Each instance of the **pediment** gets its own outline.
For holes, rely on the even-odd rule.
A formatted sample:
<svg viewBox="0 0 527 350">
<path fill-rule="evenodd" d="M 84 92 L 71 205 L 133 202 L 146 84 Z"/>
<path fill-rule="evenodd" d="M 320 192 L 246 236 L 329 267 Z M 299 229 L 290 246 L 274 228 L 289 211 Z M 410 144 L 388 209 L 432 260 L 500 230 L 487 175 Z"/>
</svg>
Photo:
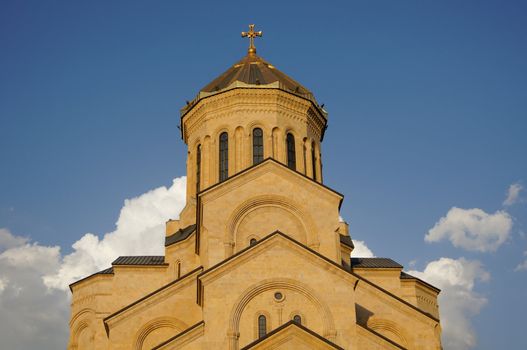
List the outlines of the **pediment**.
<svg viewBox="0 0 527 350">
<path fill-rule="evenodd" d="M 260 163 L 252 166 L 230 177 L 223 182 L 214 185 L 198 193 L 202 201 L 210 201 L 227 192 L 242 190 L 246 184 L 257 182 L 257 179 L 265 178 L 265 181 L 268 186 L 261 188 L 262 193 L 268 193 L 272 192 L 272 188 L 278 186 L 282 183 L 286 183 L 291 192 L 301 191 L 310 193 L 312 195 L 322 196 L 328 199 L 337 200 L 339 207 L 343 199 L 343 195 L 327 187 L 300 173 L 289 168 L 283 164 L 271 158 L 268 158 Z M 257 192 L 258 187 L 250 187 Z"/>
<path fill-rule="evenodd" d="M 299 324 L 293 322 L 289 322 L 274 330 L 265 336 L 246 346 L 242 350 L 278 349 L 290 349 L 303 350 L 314 349 L 327 350 L 343 349 L 343 348 L 326 339 L 315 332 Z"/>
<path fill-rule="evenodd" d="M 355 283 L 358 276 L 352 275 L 341 266 L 326 257 L 295 240 L 286 234 L 277 231 L 265 237 L 252 246 L 248 247 L 219 263 L 203 271 L 198 277 L 202 282 L 206 284 L 220 278 L 230 278 L 229 274 L 235 270 L 252 269 L 256 265 L 266 266 L 267 259 L 272 255 L 274 264 L 286 266 L 295 264 L 298 266 L 314 265 L 325 271 L 329 271 L 343 278 L 348 280 L 348 283 Z"/>
<path fill-rule="evenodd" d="M 203 265 L 208 268 L 245 248 L 253 239 L 260 240 L 271 232 L 281 231 L 336 262 L 340 262 L 340 244 L 336 231 L 339 226 L 339 208 L 343 196 L 334 191 L 272 159 L 267 159 L 261 163 L 245 170 L 228 179 L 201 192 L 198 199 L 201 221 L 198 227 L 198 251 L 223 244 L 227 250 L 210 249 L 204 251 L 205 261 Z"/>
</svg>

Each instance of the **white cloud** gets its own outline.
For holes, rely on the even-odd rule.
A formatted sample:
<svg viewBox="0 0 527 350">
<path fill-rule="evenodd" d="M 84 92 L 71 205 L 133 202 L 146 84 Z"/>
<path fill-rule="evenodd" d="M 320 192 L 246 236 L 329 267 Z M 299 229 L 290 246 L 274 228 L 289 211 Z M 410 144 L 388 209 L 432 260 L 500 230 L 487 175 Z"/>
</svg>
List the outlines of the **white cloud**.
<svg viewBox="0 0 527 350">
<path fill-rule="evenodd" d="M 2 293 L 6 288 L 8 281 L 6 278 L 0 278 L 0 294 L 2 294 Z"/>
<path fill-rule="evenodd" d="M 515 271 L 527 271 L 527 250 L 526 252 L 525 250 L 524 255 L 526 258 L 522 263 L 518 264 L 516 268 L 515 267 Z"/>
<path fill-rule="evenodd" d="M 7 248 L 0 248 L 0 325 L 0 339 L 2 339 L 2 348 L 11 349 L 57 349 L 65 347 L 68 330 L 67 324 L 69 308 L 67 294 L 61 291 L 48 291 L 42 280 L 43 274 L 55 272 L 59 266 L 59 247 L 44 247 L 36 243 L 29 243 L 27 239 L 11 234 L 7 229 L 2 229 L 3 242 L 10 242 Z"/>
<path fill-rule="evenodd" d="M 23 237 L 12 235 L 10 231 L 6 229 L 2 228 L 0 228 L 0 250 L 3 250 L 22 245 L 28 241 L 28 239 Z"/>
<path fill-rule="evenodd" d="M 351 255 L 353 257 L 375 257 L 375 256 L 371 250 L 369 249 L 364 241 L 353 240 L 353 243 L 355 247 L 352 252 Z"/>
<path fill-rule="evenodd" d="M 490 279 L 489 273 L 483 268 L 481 262 L 474 260 L 442 258 L 429 263 L 423 271 L 409 271 L 409 273 L 430 283 L 441 289 L 439 297 L 439 306 L 442 330 L 442 340 L 444 349 L 455 349 L 462 350 L 472 348 L 477 344 L 476 334 L 470 321 L 487 303 L 487 299 L 473 290 L 477 281 L 485 282 Z"/>
<path fill-rule="evenodd" d="M 466 250 L 483 252 L 494 251 L 502 244 L 506 241 L 510 234 L 513 223 L 511 216 L 506 211 L 498 211 L 493 214 L 489 214 L 478 208 L 470 209 L 464 209 L 453 207 L 448 211 L 446 216 L 441 218 L 434 227 L 430 229 L 425 237 L 425 242 L 437 242 L 448 238 L 454 246 L 466 249 Z"/>
<path fill-rule="evenodd" d="M 61 266 L 57 272 L 44 276 L 44 282 L 48 287 L 66 290 L 69 284 L 92 273 L 109 267 L 112 261 L 120 255 L 164 255 L 164 223 L 171 218 L 177 218 L 185 204 L 186 188 L 186 177 L 181 177 L 174 180 L 172 186 L 168 188 L 163 186 L 150 191 L 132 199 L 126 200 L 119 216 L 115 231 L 105 234 L 102 239 L 92 233 L 87 233 L 72 245 L 74 251 L 63 258 Z"/>
<path fill-rule="evenodd" d="M 507 192 L 507 196 L 503 203 L 504 206 L 510 206 L 518 202 L 520 193 L 523 189 L 523 186 L 519 183 L 515 183 L 510 185 Z"/>
<path fill-rule="evenodd" d="M 39 348 L 45 350 L 65 348 L 68 335 L 69 303 L 69 283 L 105 268 L 119 255 L 144 255 L 164 253 L 164 224 L 166 220 L 177 217 L 185 204 L 186 178 L 182 177 L 174 180 L 170 188 L 160 187 L 125 202 L 118 219 L 115 231 L 105 234 L 101 239 L 96 235 L 88 233 L 83 236 L 74 244 L 72 253 L 62 257 L 58 246 L 43 246 L 26 238 L 14 235 L 6 229 L 0 229 L 0 325 L 0 339 L 2 339 L 2 348 L 23 350 Z"/>
</svg>

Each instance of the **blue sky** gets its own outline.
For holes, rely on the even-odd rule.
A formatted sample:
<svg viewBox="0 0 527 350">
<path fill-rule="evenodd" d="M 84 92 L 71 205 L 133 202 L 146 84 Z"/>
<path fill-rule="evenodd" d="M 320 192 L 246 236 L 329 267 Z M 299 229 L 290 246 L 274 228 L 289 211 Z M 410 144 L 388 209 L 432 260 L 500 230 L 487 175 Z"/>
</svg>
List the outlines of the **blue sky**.
<svg viewBox="0 0 527 350">
<path fill-rule="evenodd" d="M 210 81 L 245 54 L 247 44 L 238 33 L 254 22 L 265 36 L 257 41 L 258 54 L 309 88 L 329 112 L 329 125 L 323 145 L 324 183 L 346 195 L 341 214 L 350 223 L 352 238 L 364 241 L 376 255 L 391 257 L 412 269 L 423 270 L 429 262 L 444 257 L 479 261 L 491 277 L 473 288 L 487 302 L 472 319 L 479 349 L 497 349 L 508 343 L 510 348 L 526 348 L 523 315 L 527 310 L 527 271 L 514 271 L 527 250 L 527 197 L 522 190 L 515 204 L 503 207 L 509 185 L 527 183 L 527 3 L 520 1 L 424 1 L 260 2 L 90 1 L 7 1 L 0 4 L 0 227 L 45 246 L 60 246 L 63 255 L 72 252 L 71 245 L 89 231 L 99 236 L 114 230 L 124 200 L 172 183 L 172 179 L 184 175 L 186 149 L 178 134 L 179 109 Z M 505 240 L 495 251 L 472 251 L 454 246 L 447 240 L 426 244 L 424 236 L 453 207 L 479 209 L 491 215 L 503 209 L 514 223 Z"/>
</svg>

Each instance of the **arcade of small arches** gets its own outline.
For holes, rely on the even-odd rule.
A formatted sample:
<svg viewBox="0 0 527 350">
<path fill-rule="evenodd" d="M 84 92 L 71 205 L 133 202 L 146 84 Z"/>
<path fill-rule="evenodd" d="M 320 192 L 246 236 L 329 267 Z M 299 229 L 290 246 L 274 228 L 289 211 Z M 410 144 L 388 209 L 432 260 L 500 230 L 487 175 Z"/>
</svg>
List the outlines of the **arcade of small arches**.
<svg viewBox="0 0 527 350">
<path fill-rule="evenodd" d="M 189 150 L 189 169 L 195 169 L 188 174 L 195 185 L 196 192 L 216 183 L 224 181 L 231 176 L 250 166 L 255 165 L 270 157 L 286 165 L 293 170 L 299 172 L 316 181 L 322 183 L 322 167 L 320 145 L 317 140 L 305 137 L 301 139 L 293 130 L 288 129 L 284 133 L 281 128 L 275 127 L 270 132 L 259 126 L 252 127 L 249 133 L 245 133 L 244 128 L 239 125 L 232 133 L 222 127 L 214 137 L 206 136 L 202 139 L 194 141 Z"/>
</svg>

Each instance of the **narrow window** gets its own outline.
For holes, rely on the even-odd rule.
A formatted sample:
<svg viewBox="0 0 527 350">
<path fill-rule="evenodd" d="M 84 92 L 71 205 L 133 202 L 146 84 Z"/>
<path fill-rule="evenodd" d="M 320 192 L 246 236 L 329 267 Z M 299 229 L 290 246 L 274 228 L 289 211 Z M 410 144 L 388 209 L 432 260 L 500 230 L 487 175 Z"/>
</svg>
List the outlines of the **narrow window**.
<svg viewBox="0 0 527 350">
<path fill-rule="evenodd" d="M 201 166 L 201 144 L 197 146 L 196 159 L 196 192 L 197 194 L 200 190 L 200 186 Z"/>
<path fill-rule="evenodd" d="M 253 237 L 250 241 L 250 246 L 252 246 L 256 244 L 257 242 L 258 241 L 254 238 Z"/>
<path fill-rule="evenodd" d="M 262 129 L 258 128 L 253 129 L 253 164 L 257 164 L 263 161 L 263 133 Z"/>
<path fill-rule="evenodd" d="M 303 157 L 304 171 L 304 175 L 307 175 L 307 165 L 306 161 L 307 163 L 306 150 L 306 146 L 304 142 L 302 146 L 303 152 Z"/>
<path fill-rule="evenodd" d="M 219 181 L 221 182 L 227 179 L 228 175 L 228 136 L 227 132 L 224 132 L 220 134 L 219 143 L 220 141 L 219 156 Z"/>
<path fill-rule="evenodd" d="M 296 162 L 295 145 L 295 141 L 294 136 L 290 133 L 288 133 L 287 136 L 286 140 L 287 148 L 287 161 L 288 167 L 294 170 L 296 170 Z"/>
<path fill-rule="evenodd" d="M 258 318 L 258 337 L 261 338 L 265 336 L 266 334 L 266 318 L 264 315 L 260 315 Z"/>
<path fill-rule="evenodd" d="M 315 148 L 315 144 L 314 142 L 312 143 L 311 152 L 312 161 L 313 179 L 315 180 L 317 179 L 316 168 L 317 168 L 316 163 Z"/>
<path fill-rule="evenodd" d="M 293 317 L 293 321 L 298 324 L 301 324 L 301 317 L 300 315 L 296 315 Z"/>
<path fill-rule="evenodd" d="M 180 278 L 181 276 L 181 262 L 178 261 L 177 264 L 177 278 Z"/>
</svg>

